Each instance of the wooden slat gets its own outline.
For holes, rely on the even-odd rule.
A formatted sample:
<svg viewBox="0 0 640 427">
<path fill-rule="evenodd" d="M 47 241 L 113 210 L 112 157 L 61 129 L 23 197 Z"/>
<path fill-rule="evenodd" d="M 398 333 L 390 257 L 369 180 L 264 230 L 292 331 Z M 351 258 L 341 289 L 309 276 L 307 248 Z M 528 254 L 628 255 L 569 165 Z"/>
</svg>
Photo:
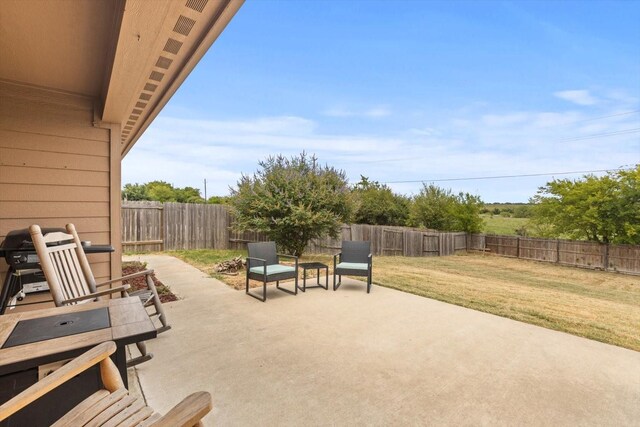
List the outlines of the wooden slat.
<svg viewBox="0 0 640 427">
<path fill-rule="evenodd" d="M 124 388 L 115 391 L 99 401 L 91 407 L 75 418 L 74 422 L 76 426 L 84 426 L 104 411 L 110 407 L 114 404 L 128 396 L 128 391 Z"/>
<path fill-rule="evenodd" d="M 93 105 L 79 105 L 59 104 L 47 100 L 29 99 L 25 97 L 7 95 L 0 87 L 0 96 L 4 97 L 0 107 L 0 129 L 75 138 L 100 141 L 108 141 L 109 135 L 109 130 L 93 127 Z"/>
<path fill-rule="evenodd" d="M 57 218 L 46 216 L 37 218 L 7 219 L 0 219 L 0 235 L 6 236 L 9 231 L 28 228 L 31 224 L 37 224 L 44 228 L 51 227 L 63 228 L 66 223 L 73 223 L 76 227 L 81 236 L 86 232 L 109 232 L 109 222 L 108 218 L 102 217 L 89 218 L 75 215 L 69 217 Z"/>
<path fill-rule="evenodd" d="M 3 203 L 22 202 L 109 202 L 108 188 L 104 187 L 62 186 L 38 184 L 11 184 L 13 185 L 3 187 L 2 192 Z"/>
<path fill-rule="evenodd" d="M 95 417 L 92 420 L 85 424 L 86 427 L 99 427 L 108 421 L 116 416 L 123 411 L 129 406 L 136 402 L 136 397 L 129 395 L 123 396 L 123 398 L 113 402 L 113 403 L 102 411 Z"/>
<path fill-rule="evenodd" d="M 45 356 L 52 355 L 80 348 L 93 346 L 103 342 L 112 340 L 112 334 L 110 329 L 102 329 L 81 334 L 58 338 L 53 339 L 30 345 L 24 345 L 2 349 L 2 360 L 0 360 L 0 365 L 7 365 L 31 359 L 36 354 L 40 356 Z M 86 306 L 90 306 L 89 309 L 95 309 L 94 303 L 88 304 L 77 305 L 77 307 Z M 59 311 L 52 314 L 61 314 Z"/>
<path fill-rule="evenodd" d="M 29 167 L 51 169 L 95 171 L 109 171 L 109 158 L 107 157 L 77 154 L 36 151 L 22 148 L 17 149 L 0 147 L 0 158 L 3 159 L 3 164 L 8 166 Z"/>
<path fill-rule="evenodd" d="M 109 187 L 109 173 L 102 171 L 86 171 L 66 170 L 43 168 L 35 168 L 19 166 L 8 166 L 0 165 L 0 184 L 47 184 L 73 186 L 84 186 Z"/>
<path fill-rule="evenodd" d="M 55 427 L 72 426 L 78 425 L 76 418 L 78 417 L 87 410 L 96 404 L 101 400 L 105 398 L 110 394 L 107 390 L 101 389 L 90 396 L 84 400 L 76 406 L 70 411 L 52 425 L 51 427 Z"/>
<path fill-rule="evenodd" d="M 5 130 L 0 129 L 0 147 L 9 148 L 18 148 L 44 152 L 49 152 L 79 154 L 96 156 L 109 157 L 109 144 L 108 140 L 100 141 L 89 140 L 56 136 L 36 133 Z"/>
</svg>

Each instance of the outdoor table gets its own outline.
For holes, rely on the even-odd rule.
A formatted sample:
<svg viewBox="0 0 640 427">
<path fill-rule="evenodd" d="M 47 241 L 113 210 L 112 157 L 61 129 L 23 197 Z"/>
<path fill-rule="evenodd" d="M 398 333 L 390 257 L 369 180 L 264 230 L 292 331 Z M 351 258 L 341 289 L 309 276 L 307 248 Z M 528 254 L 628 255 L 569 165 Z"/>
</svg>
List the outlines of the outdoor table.
<svg viewBox="0 0 640 427">
<path fill-rule="evenodd" d="M 78 356 L 95 345 L 107 341 L 115 341 L 118 349 L 111 357 L 118 368 L 124 382 L 127 387 L 126 345 L 154 338 L 158 333 L 139 298 L 129 297 L 5 315 L 0 316 L 0 404 L 5 402 L 33 384 L 67 360 Z M 98 366 L 96 366 L 39 399 L 28 407 L 2 422 L 0 426 L 39 425 L 49 425 L 102 386 Z"/>
<path fill-rule="evenodd" d="M 306 262 L 304 263 L 299 263 L 297 266 L 303 270 L 303 285 L 300 289 L 305 292 L 307 287 L 306 282 L 307 270 L 316 270 L 317 277 L 317 284 L 312 286 L 307 286 L 310 288 L 315 288 L 319 287 L 328 290 L 328 265 L 318 262 Z M 320 272 L 321 268 L 325 270 L 325 286 L 323 287 L 320 283 Z"/>
</svg>

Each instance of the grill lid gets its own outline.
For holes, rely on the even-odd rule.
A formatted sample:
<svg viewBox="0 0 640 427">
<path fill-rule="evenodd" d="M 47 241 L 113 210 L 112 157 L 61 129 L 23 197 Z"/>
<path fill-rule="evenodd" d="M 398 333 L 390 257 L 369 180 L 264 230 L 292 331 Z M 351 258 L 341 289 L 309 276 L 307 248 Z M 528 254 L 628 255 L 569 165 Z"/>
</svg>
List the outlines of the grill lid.
<svg viewBox="0 0 640 427">
<path fill-rule="evenodd" d="M 11 253 L 17 251 L 34 250 L 33 244 L 29 229 L 12 230 L 8 233 L 3 241 L 0 245 L 0 254 L 4 253 L 4 255 L 7 260 Z M 65 228 L 43 228 L 41 233 L 45 234 L 53 232 L 61 232 L 66 233 Z"/>
</svg>

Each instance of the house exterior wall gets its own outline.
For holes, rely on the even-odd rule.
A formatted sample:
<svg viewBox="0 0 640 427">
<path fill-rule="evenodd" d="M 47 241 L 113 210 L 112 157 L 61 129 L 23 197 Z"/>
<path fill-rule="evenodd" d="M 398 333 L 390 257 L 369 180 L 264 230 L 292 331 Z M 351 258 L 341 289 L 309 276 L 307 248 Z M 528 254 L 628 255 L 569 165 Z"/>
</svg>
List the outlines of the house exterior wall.
<svg viewBox="0 0 640 427">
<path fill-rule="evenodd" d="M 119 135 L 113 139 L 111 127 L 95 127 L 95 100 L 89 97 L 64 93 L 0 81 L 0 242 L 10 230 L 26 228 L 35 223 L 43 227 L 61 227 L 70 222 L 75 224 L 82 240 L 89 240 L 96 244 L 110 244 L 119 249 L 113 254 L 94 254 L 88 256 L 97 281 L 106 280 L 120 269 L 119 213 L 112 219 L 111 214 L 120 210 L 120 166 Z M 0 280 L 4 280 L 7 264 L 0 261 Z M 112 147 L 112 140 L 118 141 L 116 147 Z M 114 132 L 120 132 L 117 125 Z"/>
</svg>

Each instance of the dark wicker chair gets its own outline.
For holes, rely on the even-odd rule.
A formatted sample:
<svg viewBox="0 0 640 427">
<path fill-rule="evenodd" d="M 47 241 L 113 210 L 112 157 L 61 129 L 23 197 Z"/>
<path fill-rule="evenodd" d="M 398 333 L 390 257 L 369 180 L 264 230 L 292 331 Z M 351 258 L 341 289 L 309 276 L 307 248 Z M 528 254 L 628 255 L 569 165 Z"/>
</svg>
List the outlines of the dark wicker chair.
<svg viewBox="0 0 640 427">
<path fill-rule="evenodd" d="M 363 276 L 367 277 L 367 293 L 370 293 L 372 282 L 372 264 L 371 245 L 369 241 L 342 241 L 342 251 L 334 256 L 333 265 L 334 269 L 333 282 L 333 287 L 334 291 L 338 289 L 341 284 L 341 276 Z M 336 284 L 336 276 L 338 276 L 338 281 Z"/>
<path fill-rule="evenodd" d="M 260 242 L 258 243 L 247 243 L 248 253 L 246 271 L 246 293 L 253 297 L 262 301 L 266 301 L 266 286 L 268 282 L 276 282 L 277 289 L 297 296 L 298 284 L 298 258 L 294 256 L 279 254 L 276 251 L 276 247 L 275 242 Z M 249 291 L 249 279 L 263 281 L 263 292 L 261 297 Z M 279 281 L 287 279 L 295 279 L 294 291 L 279 287 Z M 290 258 L 295 260 L 295 267 L 279 264 L 279 257 L 283 257 Z"/>
</svg>

